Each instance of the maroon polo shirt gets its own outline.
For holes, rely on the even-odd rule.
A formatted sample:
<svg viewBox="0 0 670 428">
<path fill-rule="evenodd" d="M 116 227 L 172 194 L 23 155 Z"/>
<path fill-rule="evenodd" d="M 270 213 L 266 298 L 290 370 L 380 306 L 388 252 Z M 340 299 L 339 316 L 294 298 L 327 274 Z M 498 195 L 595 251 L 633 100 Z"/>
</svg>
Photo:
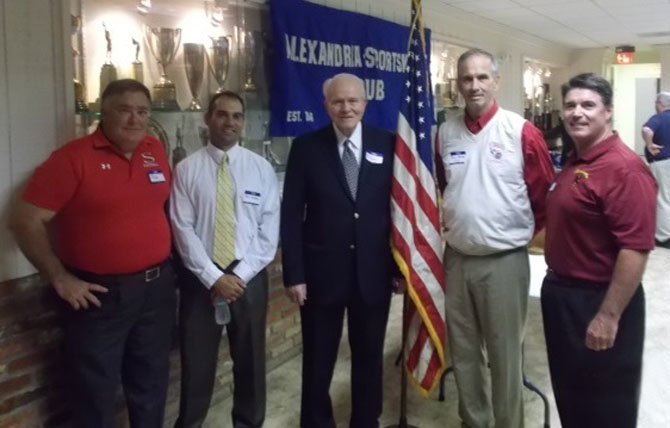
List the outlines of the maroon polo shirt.
<svg viewBox="0 0 670 428">
<path fill-rule="evenodd" d="M 578 156 L 573 153 L 547 195 L 547 222 L 545 256 L 549 268 L 559 275 L 590 282 L 609 284 L 618 254 L 622 248 L 645 252 L 653 249 L 656 217 L 656 203 L 657 185 L 649 169 L 638 156 L 621 141 L 617 133 Z"/>
</svg>

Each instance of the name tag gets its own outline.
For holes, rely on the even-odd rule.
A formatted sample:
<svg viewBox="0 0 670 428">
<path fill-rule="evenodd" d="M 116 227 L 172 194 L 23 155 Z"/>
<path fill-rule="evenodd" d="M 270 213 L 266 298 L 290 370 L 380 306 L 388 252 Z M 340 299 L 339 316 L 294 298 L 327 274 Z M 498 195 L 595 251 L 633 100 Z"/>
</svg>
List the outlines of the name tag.
<svg viewBox="0 0 670 428">
<path fill-rule="evenodd" d="M 162 171 L 157 170 L 153 170 L 148 172 L 149 181 L 154 184 L 158 183 L 162 183 L 166 181 L 166 179 Z"/>
<path fill-rule="evenodd" d="M 371 152 L 373 151 L 368 151 L 365 153 L 365 157 L 367 161 L 373 164 L 379 164 L 383 163 L 383 156 L 381 153 Z"/>
<path fill-rule="evenodd" d="M 466 152 L 464 151 L 454 151 L 449 153 L 449 159 L 448 164 L 451 165 L 460 164 L 464 164 L 466 160 Z"/>
<path fill-rule="evenodd" d="M 261 194 L 260 192 L 253 191 L 249 190 L 245 190 L 243 194 L 242 195 L 242 202 L 247 204 L 258 205 L 260 204 Z"/>
</svg>

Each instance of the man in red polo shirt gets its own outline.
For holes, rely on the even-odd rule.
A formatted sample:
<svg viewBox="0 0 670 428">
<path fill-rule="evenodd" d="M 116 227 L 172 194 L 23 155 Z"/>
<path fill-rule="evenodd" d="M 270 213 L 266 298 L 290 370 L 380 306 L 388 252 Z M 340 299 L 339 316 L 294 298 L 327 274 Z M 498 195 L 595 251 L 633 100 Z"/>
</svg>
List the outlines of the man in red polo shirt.
<svg viewBox="0 0 670 428">
<path fill-rule="evenodd" d="M 562 87 L 564 124 L 575 144 L 575 149 L 550 189 L 547 199 L 546 259 L 549 269 L 542 288 L 541 298 L 550 372 L 557 405 L 563 427 L 605 427 L 632 428 L 636 426 L 640 387 L 644 333 L 644 294 L 640 284 L 650 249 L 654 248 L 657 185 L 649 169 L 635 153 L 626 146 L 612 129 L 612 87 L 603 77 L 589 73 L 576 76 Z"/>
<path fill-rule="evenodd" d="M 58 149 L 35 171 L 13 213 L 11 226 L 18 244 L 26 256 L 53 287 L 63 303 L 66 361 L 70 369 L 73 427 L 116 427 L 115 394 L 121 377 L 132 427 L 162 427 L 169 368 L 168 357 L 175 314 L 174 273 L 170 264 L 171 236 L 165 205 L 169 195 L 171 178 L 167 156 L 161 142 L 146 134 L 150 110 L 150 94 L 145 86 L 131 78 L 112 82 L 102 94 L 100 127 L 92 134 L 73 141 Z"/>
</svg>

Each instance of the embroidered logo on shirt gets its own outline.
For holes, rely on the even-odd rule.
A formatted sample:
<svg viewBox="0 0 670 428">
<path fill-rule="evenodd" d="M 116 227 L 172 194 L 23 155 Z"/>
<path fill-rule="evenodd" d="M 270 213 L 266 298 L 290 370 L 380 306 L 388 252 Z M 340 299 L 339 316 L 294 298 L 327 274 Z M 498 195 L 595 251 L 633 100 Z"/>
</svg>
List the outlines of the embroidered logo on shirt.
<svg viewBox="0 0 670 428">
<path fill-rule="evenodd" d="M 102 170 L 111 170 L 111 164 L 109 163 L 101 163 L 100 166 Z"/>
<path fill-rule="evenodd" d="M 502 143 L 492 142 L 489 145 L 489 151 L 493 158 L 497 160 L 498 160 L 502 159 L 504 150 L 504 146 Z"/>
<path fill-rule="evenodd" d="M 143 166 L 146 168 L 150 168 L 160 166 L 156 161 L 156 159 L 154 155 L 150 152 L 144 152 L 140 154 L 140 155 L 143 161 Z"/>
<path fill-rule="evenodd" d="M 580 169 L 576 169 L 574 173 L 575 175 L 573 184 L 576 185 L 581 182 L 584 181 L 588 180 L 589 176 L 589 173 L 585 171 Z"/>
</svg>

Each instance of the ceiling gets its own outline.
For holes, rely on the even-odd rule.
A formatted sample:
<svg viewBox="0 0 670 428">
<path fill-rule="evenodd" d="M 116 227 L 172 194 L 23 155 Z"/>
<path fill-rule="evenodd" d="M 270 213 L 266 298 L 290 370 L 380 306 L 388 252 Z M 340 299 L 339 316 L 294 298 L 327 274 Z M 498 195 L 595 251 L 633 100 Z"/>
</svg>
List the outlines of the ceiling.
<svg viewBox="0 0 670 428">
<path fill-rule="evenodd" d="M 552 42 L 575 48 L 587 48 L 625 45 L 644 46 L 670 43 L 670 0 L 485 0 L 425 0 L 429 2 L 442 4 L 487 19 Z"/>
</svg>

